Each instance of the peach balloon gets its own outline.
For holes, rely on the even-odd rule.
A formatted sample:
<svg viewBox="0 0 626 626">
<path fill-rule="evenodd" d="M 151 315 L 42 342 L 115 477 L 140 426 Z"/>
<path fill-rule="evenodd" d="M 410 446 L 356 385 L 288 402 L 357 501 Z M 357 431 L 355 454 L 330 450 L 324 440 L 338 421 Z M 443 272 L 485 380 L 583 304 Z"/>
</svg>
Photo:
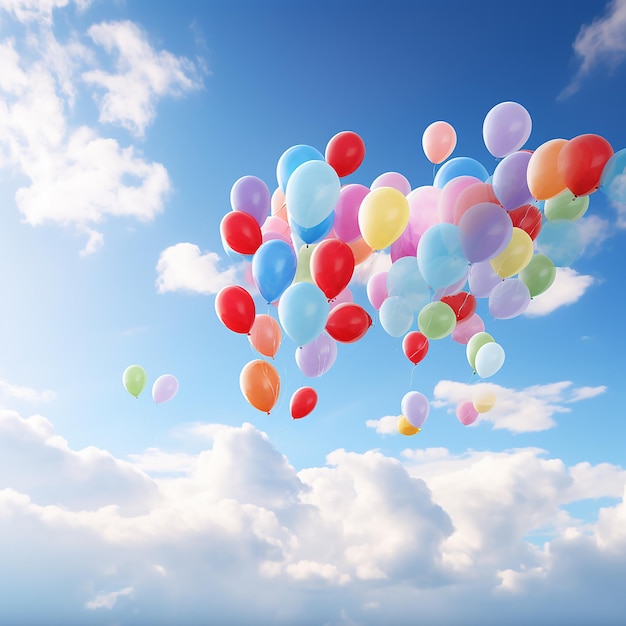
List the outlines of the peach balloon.
<svg viewBox="0 0 626 626">
<path fill-rule="evenodd" d="M 280 377 L 275 367 L 270 363 L 264 360 L 259 359 L 248 362 L 242 369 L 240 375 L 240 388 L 242 393 L 251 406 L 268 414 L 275 405 L 278 399 L 280 391 Z"/>
<path fill-rule="evenodd" d="M 534 198 L 538 200 L 547 200 L 557 195 L 566 189 L 566 183 L 558 168 L 558 158 L 562 149 L 568 142 L 564 139 L 554 139 L 544 143 L 534 151 L 528 163 L 527 170 L 527 182 L 529 190 Z"/>
<path fill-rule="evenodd" d="M 274 358 L 281 344 L 282 338 L 282 333 L 279 322 L 269 314 L 257 314 L 252 327 L 248 335 L 249 342 L 256 351 L 265 356 Z"/>
<path fill-rule="evenodd" d="M 424 132 L 422 138 L 422 146 L 425 154 L 429 160 L 434 164 L 439 164 L 448 158 L 456 147 L 457 137 L 455 129 L 448 123 L 444 121 L 436 121 L 428 126 Z"/>
<path fill-rule="evenodd" d="M 354 255 L 355 259 L 355 266 L 359 265 L 369 258 L 374 252 L 372 248 L 368 245 L 362 237 L 354 241 L 348 243 L 348 245 L 351 249 Z"/>
</svg>

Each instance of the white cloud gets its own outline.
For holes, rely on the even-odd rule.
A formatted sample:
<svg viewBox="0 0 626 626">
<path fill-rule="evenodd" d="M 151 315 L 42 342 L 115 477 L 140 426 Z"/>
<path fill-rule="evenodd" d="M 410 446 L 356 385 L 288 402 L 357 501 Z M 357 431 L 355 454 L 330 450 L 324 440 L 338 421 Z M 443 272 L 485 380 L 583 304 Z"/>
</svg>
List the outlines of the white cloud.
<svg viewBox="0 0 626 626">
<path fill-rule="evenodd" d="M 567 404 L 594 397 L 606 391 L 606 386 L 574 388 L 572 382 L 568 381 L 528 387 L 519 391 L 502 387 L 493 383 L 479 383 L 471 385 L 442 379 L 434 388 L 434 399 L 432 403 L 434 407 L 446 407 L 449 413 L 454 413 L 457 403 L 464 401 L 472 401 L 478 392 L 485 390 L 493 392 L 497 401 L 491 410 L 479 414 L 476 425 L 486 422 L 492 423 L 494 429 L 505 429 L 515 433 L 543 431 L 556 426 L 555 414 L 570 412 Z"/>
<path fill-rule="evenodd" d="M 183 57 L 177 57 L 169 52 L 154 50 L 136 24 L 128 21 L 101 23 L 91 27 L 88 32 L 93 41 L 104 48 L 109 53 L 117 53 L 116 73 L 111 73 L 101 69 L 93 69 L 83 73 L 83 79 L 88 83 L 104 89 L 105 93 L 100 102 L 100 122 L 119 124 L 139 136 L 143 135 L 147 126 L 154 120 L 156 113 L 156 102 L 163 96 L 176 96 L 192 90 L 200 88 L 202 84 L 197 73 L 197 68 L 191 61 Z"/>
<path fill-rule="evenodd" d="M 568 97 L 580 89 L 583 79 L 592 73 L 598 66 L 606 65 L 613 69 L 626 59 L 626 0 L 612 0 L 607 6 L 605 15 L 594 19 L 592 23 L 582 26 L 573 44 L 574 50 L 579 60 L 580 64 L 578 71 L 568 86 L 563 91 L 559 97 Z"/>
<path fill-rule="evenodd" d="M 532 299 L 524 314 L 533 317 L 548 315 L 560 307 L 569 305 L 578 301 L 594 283 L 594 278 L 588 275 L 580 274 L 571 268 L 567 267 L 557 267 L 555 280 L 548 290 Z"/>
<path fill-rule="evenodd" d="M 48 402 L 52 400 L 56 397 L 56 393 L 51 390 L 37 390 L 32 388 L 14 384 L 0 378 L 0 399 L 4 400 L 13 399 L 24 400 L 31 403 L 35 403 Z"/>
<path fill-rule="evenodd" d="M 64 8 L 70 4 L 70 0 L 0 0 L 0 9 L 13 13 L 16 19 L 21 22 L 30 22 L 32 21 L 50 23 L 52 20 L 52 14 L 54 9 Z M 79 10 L 84 10 L 91 4 L 92 0 L 73 0 Z"/>
<path fill-rule="evenodd" d="M 215 294 L 223 287 L 231 284 L 236 280 L 237 270 L 231 266 L 223 270 L 218 269 L 222 259 L 214 252 L 202 253 L 197 245 L 189 243 L 178 243 L 163 250 L 160 255 L 156 267 L 158 275 L 156 283 L 158 292 L 163 293 L 174 291 L 185 291 L 204 294 Z"/>
<path fill-rule="evenodd" d="M 91 600 L 85 603 L 85 607 L 92 610 L 101 608 L 112 609 L 115 604 L 120 597 L 132 595 L 133 587 L 127 587 L 117 591 L 101 593 L 97 595 Z"/>
<path fill-rule="evenodd" d="M 397 423 L 400 416 L 385 416 L 381 418 L 376 420 L 366 420 L 366 426 L 370 428 L 374 428 L 378 434 L 398 434 Z"/>
</svg>

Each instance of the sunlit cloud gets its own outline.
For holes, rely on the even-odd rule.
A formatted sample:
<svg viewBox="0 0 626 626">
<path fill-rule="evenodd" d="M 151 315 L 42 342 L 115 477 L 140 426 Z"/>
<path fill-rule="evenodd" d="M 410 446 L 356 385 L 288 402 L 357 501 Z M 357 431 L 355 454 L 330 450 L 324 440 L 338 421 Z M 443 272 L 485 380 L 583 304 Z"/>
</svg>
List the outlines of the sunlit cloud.
<svg viewBox="0 0 626 626">
<path fill-rule="evenodd" d="M 385 416 L 381 418 L 374 420 L 367 420 L 365 425 L 369 428 L 373 428 L 377 433 L 382 434 L 398 434 L 397 423 L 400 416 Z"/>
</svg>

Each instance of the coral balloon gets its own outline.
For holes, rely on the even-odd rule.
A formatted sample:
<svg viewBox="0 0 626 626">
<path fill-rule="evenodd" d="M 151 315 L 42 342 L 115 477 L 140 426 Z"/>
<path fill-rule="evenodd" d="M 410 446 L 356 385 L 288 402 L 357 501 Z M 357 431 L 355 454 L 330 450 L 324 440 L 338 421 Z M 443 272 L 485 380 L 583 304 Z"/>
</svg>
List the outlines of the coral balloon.
<svg viewBox="0 0 626 626">
<path fill-rule="evenodd" d="M 422 144 L 423 150 L 428 160 L 434 164 L 440 164 L 449 157 L 455 149 L 457 141 L 457 137 L 455 129 L 448 122 L 442 121 L 436 121 L 429 125 L 425 130 L 422 137 Z"/>
<path fill-rule="evenodd" d="M 566 189 L 567 185 L 559 170 L 558 163 L 559 155 L 563 147 L 567 144 L 567 140 L 559 138 L 548 141 L 538 147 L 532 154 L 528 164 L 527 173 L 527 181 L 528 187 L 533 197 L 538 200 L 546 200 L 555 196 Z"/>
<path fill-rule="evenodd" d="M 428 352 L 429 344 L 428 338 L 422 333 L 417 331 L 411 331 L 405 335 L 402 344 L 402 348 L 405 355 L 413 364 L 416 364 L 423 360 Z"/>
<path fill-rule="evenodd" d="M 611 144 L 601 136 L 593 134 L 584 134 L 571 139 L 561 150 L 558 156 L 558 169 L 568 188 L 575 196 L 581 196 L 588 195 L 599 189 L 602 173 L 607 163 L 614 153 Z"/>
<path fill-rule="evenodd" d="M 223 241 L 234 251 L 240 254 L 249 255 L 254 254 L 262 243 L 263 239 L 261 228 L 255 217 L 247 213 L 240 211 L 231 211 L 222 218 L 220 225 L 220 233 Z"/>
<path fill-rule="evenodd" d="M 218 317 L 223 324 L 230 330 L 237 333 L 245 334 L 249 333 L 255 321 L 256 309 L 254 301 L 251 295 L 244 287 L 236 285 L 230 285 L 222 288 L 218 293 L 215 300 L 215 309 Z"/>
<path fill-rule="evenodd" d="M 251 329 L 248 335 L 248 339 L 253 348 L 262 355 L 274 358 L 282 342 L 282 333 L 279 322 L 269 314 L 257 314 Z"/>
<path fill-rule="evenodd" d="M 327 162 L 336 172 L 339 177 L 344 177 L 354 172 L 361 164 L 365 155 L 365 145 L 362 138 L 356 133 L 351 131 L 342 131 L 331 138 L 326 147 L 325 152 L 325 158 Z"/>
<path fill-rule="evenodd" d="M 372 318 L 363 307 L 358 304 L 352 303 L 343 303 L 330 310 L 325 329 L 330 336 L 337 341 L 344 343 L 352 343 L 357 341 L 363 337 L 372 324 Z"/>
<path fill-rule="evenodd" d="M 310 414 L 317 405 L 318 397 L 316 390 L 311 387 L 301 387 L 292 394 L 290 401 L 290 412 L 293 419 L 299 419 L 305 417 Z"/>
<path fill-rule="evenodd" d="M 355 260 L 353 252 L 349 245 L 339 239 L 331 238 L 317 244 L 310 258 L 310 265 L 311 275 L 315 283 L 324 293 L 330 301 L 346 288 L 352 277 L 355 266 Z"/>
<path fill-rule="evenodd" d="M 269 414 L 277 402 L 280 392 L 280 378 L 278 373 L 274 366 L 270 363 L 260 359 L 248 362 L 242 369 L 240 375 L 240 388 L 243 395 L 250 405 L 259 410 Z"/>
</svg>

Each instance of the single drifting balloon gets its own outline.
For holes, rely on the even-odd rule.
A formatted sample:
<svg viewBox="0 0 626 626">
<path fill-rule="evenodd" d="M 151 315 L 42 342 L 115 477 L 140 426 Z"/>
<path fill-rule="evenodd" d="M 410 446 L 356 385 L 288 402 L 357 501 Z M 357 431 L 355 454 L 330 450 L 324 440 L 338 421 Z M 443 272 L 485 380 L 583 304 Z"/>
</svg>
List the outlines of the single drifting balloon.
<svg viewBox="0 0 626 626">
<path fill-rule="evenodd" d="M 166 402 L 170 400 L 178 393 L 179 387 L 178 379 L 173 374 L 163 374 L 156 379 L 152 388 L 152 395 L 154 402 L 158 404 Z"/>
<path fill-rule="evenodd" d="M 128 392 L 135 397 L 138 398 L 147 383 L 147 374 L 143 367 L 139 365 L 131 365 L 125 369 L 122 379 L 123 379 L 123 385 Z"/>
</svg>

